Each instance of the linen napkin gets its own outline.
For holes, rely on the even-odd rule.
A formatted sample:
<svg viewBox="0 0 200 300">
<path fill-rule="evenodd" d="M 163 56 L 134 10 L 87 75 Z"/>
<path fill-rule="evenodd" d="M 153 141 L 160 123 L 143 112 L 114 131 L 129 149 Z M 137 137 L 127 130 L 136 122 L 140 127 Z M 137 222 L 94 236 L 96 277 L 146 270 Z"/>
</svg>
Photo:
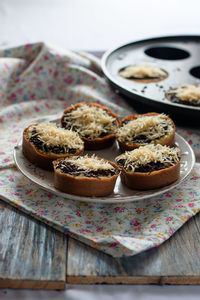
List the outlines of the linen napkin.
<svg viewBox="0 0 200 300">
<path fill-rule="evenodd" d="M 200 210 L 200 167 L 198 163 L 189 178 L 178 187 L 160 196 L 128 203 L 113 204 L 80 202 L 62 198 L 51 193 L 44 191 L 24 177 L 15 167 L 13 159 L 13 149 L 27 124 L 31 123 L 34 118 L 61 113 L 68 106 L 80 101 L 100 103 L 111 108 L 115 112 L 121 111 L 120 107 L 125 108 L 123 116 L 134 113 L 134 109 L 127 104 L 124 100 L 113 93 L 102 74 L 99 62 L 96 58 L 86 53 L 76 53 L 49 46 L 43 43 L 36 43 L 0 51 L 0 163 L 0 195 L 2 199 L 51 226 L 91 246 L 117 257 L 133 255 L 150 248 L 157 246 L 167 239 L 191 217 Z M 200 157 L 200 134 L 194 130 L 178 128 L 178 132 L 188 141 L 195 151 L 197 161 Z"/>
</svg>

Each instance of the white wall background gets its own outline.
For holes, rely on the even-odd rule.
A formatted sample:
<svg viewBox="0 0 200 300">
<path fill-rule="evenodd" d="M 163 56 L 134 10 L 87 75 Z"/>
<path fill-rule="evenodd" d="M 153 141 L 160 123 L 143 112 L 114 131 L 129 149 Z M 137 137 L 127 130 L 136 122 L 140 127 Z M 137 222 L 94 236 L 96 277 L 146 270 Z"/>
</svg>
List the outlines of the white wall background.
<svg viewBox="0 0 200 300">
<path fill-rule="evenodd" d="M 152 36 L 156 36 L 172 34 L 200 34 L 200 0 L 134 0 L 0 0 L 0 45 L 16 45 L 31 42 L 45 41 L 65 48 L 77 50 L 104 50 L 123 43 Z"/>
</svg>

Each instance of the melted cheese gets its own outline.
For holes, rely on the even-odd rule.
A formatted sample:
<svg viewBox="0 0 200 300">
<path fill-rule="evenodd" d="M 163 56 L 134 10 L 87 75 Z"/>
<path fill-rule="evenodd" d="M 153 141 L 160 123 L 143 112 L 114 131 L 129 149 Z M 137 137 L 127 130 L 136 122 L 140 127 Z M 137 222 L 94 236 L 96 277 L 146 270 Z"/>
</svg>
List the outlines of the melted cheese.
<svg viewBox="0 0 200 300">
<path fill-rule="evenodd" d="M 63 126 L 68 126 L 70 123 L 71 129 L 79 133 L 79 135 L 83 137 L 86 136 L 92 139 L 97 138 L 103 133 L 106 133 L 106 135 L 113 134 L 116 130 L 118 126 L 116 119 L 110 115 L 109 115 L 107 111 L 98 107 L 94 106 L 89 106 L 86 104 L 82 104 L 76 108 L 76 107 L 66 114 L 63 119 Z"/>
<path fill-rule="evenodd" d="M 150 145 L 142 146 L 134 150 L 125 152 L 126 153 L 119 155 L 121 156 L 116 157 L 116 162 L 118 162 L 121 160 L 125 160 L 124 169 L 130 172 L 134 172 L 134 171 L 137 167 L 141 165 L 145 165 L 151 162 L 159 162 L 163 163 L 166 167 L 169 167 L 176 164 L 179 160 L 180 155 L 180 151 L 179 148 L 171 148 L 167 146 L 163 146 L 159 144 L 155 145 Z"/>
<path fill-rule="evenodd" d="M 116 135 L 119 141 L 121 142 L 125 142 L 129 144 L 133 144 L 132 140 L 135 137 L 142 135 L 146 136 L 153 143 L 155 139 L 159 139 L 161 137 L 166 135 L 170 135 L 173 131 L 173 127 L 171 121 L 163 114 L 159 114 L 161 115 L 147 116 L 141 116 L 134 120 L 132 120 L 125 124 L 121 127 L 118 130 Z"/>
<path fill-rule="evenodd" d="M 176 97 L 182 100 L 187 101 L 193 102 L 198 101 L 200 100 L 200 85 L 199 85 L 186 84 L 176 89 L 171 90 L 169 93 L 175 93 Z"/>
<path fill-rule="evenodd" d="M 115 169 L 114 168 L 110 163 L 103 159 L 100 159 L 94 155 L 90 156 L 87 155 L 83 156 L 75 156 L 66 158 L 65 161 L 66 161 L 74 165 L 78 168 L 83 169 L 88 171 L 107 170 Z"/>
<path fill-rule="evenodd" d="M 167 73 L 157 67 L 149 65 L 148 63 L 143 63 L 139 65 L 137 65 L 129 66 L 119 72 L 120 75 L 125 78 L 130 78 L 132 77 L 140 79 L 148 77 L 152 78 L 156 77 L 154 78 L 166 77 Z"/>
<path fill-rule="evenodd" d="M 33 125 L 29 127 L 27 132 L 27 136 L 29 139 L 35 135 L 39 136 L 40 140 L 41 140 L 48 146 L 60 146 L 64 148 L 65 149 L 73 148 L 78 149 L 83 149 L 84 144 L 78 134 L 72 131 L 57 127 L 56 123 L 45 122 L 44 123 Z M 36 133 L 34 133 L 34 130 L 36 130 Z"/>
</svg>

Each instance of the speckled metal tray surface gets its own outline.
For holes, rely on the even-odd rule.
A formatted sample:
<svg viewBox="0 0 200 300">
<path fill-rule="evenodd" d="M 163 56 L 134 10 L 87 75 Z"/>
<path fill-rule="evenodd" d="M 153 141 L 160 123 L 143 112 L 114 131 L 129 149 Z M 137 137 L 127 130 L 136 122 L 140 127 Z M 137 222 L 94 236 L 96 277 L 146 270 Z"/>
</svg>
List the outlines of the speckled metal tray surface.
<svg viewBox="0 0 200 300">
<path fill-rule="evenodd" d="M 150 105 L 158 108 L 164 111 L 191 116 L 194 118 L 200 117 L 200 107 L 174 103 L 168 100 L 165 95 L 170 89 L 179 87 L 184 84 L 200 84 L 200 36 L 170 36 L 168 37 L 160 37 L 138 41 L 123 45 L 114 49 L 107 51 L 102 58 L 102 68 L 105 75 L 115 90 L 129 97 L 133 106 L 135 101 Z M 152 65 L 157 66 L 164 70 L 168 73 L 168 77 L 160 82 L 145 83 L 123 78 L 119 74 L 119 70 L 131 65 L 137 65 L 142 63 L 146 62 Z"/>
</svg>

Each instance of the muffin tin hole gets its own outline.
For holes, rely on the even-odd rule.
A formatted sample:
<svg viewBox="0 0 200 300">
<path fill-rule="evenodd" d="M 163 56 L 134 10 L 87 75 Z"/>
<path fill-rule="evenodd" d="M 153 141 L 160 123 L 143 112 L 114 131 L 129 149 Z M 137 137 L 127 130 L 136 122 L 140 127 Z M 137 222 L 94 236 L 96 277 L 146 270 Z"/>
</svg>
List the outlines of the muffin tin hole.
<svg viewBox="0 0 200 300">
<path fill-rule="evenodd" d="M 151 57 L 159 59 L 170 60 L 176 60 L 185 59 L 189 57 L 190 55 L 190 53 L 184 50 L 178 48 L 170 47 L 152 47 L 145 50 L 145 54 Z"/>
<path fill-rule="evenodd" d="M 194 67 L 189 71 L 191 75 L 195 77 L 196 78 L 200 79 L 200 66 L 196 66 L 198 67 Z"/>
</svg>

